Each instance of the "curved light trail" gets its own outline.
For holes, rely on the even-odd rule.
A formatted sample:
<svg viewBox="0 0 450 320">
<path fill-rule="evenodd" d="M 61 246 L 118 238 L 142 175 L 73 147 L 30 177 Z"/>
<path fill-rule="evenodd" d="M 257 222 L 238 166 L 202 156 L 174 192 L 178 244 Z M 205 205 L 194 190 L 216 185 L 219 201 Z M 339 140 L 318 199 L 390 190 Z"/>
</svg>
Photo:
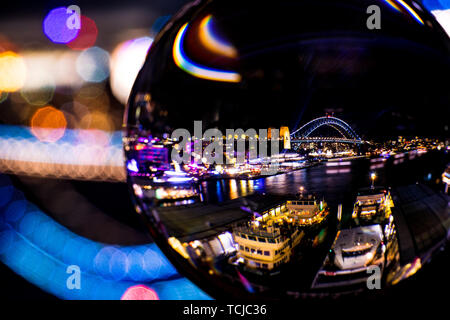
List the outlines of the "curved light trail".
<svg viewBox="0 0 450 320">
<path fill-rule="evenodd" d="M 187 23 L 181 27 L 176 36 L 173 47 L 173 58 L 175 63 L 179 68 L 192 75 L 198 78 L 216 81 L 229 82 L 236 83 L 241 81 L 241 76 L 237 72 L 227 71 L 210 68 L 197 64 L 188 58 L 183 49 L 184 38 L 187 28 L 189 24 Z"/>
<path fill-rule="evenodd" d="M 209 299 L 209 297 L 186 279 L 182 278 L 154 244 L 148 244 L 136 246 L 119 246 L 107 245 L 86 239 L 75 234 L 57 223 L 24 198 L 22 193 L 14 188 L 7 176 L 0 174 L 0 260 L 15 272 L 43 290 L 63 299 L 96 299 L 109 300 L 129 297 L 129 288 L 144 287 L 148 289 L 145 295 L 133 296 L 136 300 L 139 296 L 148 297 L 153 293 L 152 299 Z M 67 285 L 68 267 L 74 265 L 78 266 L 81 272 L 80 289 L 69 289 Z"/>
</svg>

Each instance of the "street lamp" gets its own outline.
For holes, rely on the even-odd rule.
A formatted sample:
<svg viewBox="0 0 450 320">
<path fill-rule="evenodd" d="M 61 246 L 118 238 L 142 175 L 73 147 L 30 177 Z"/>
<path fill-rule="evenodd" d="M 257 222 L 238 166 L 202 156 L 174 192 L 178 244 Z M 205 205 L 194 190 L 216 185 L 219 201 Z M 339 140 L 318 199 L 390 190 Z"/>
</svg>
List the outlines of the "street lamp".
<svg viewBox="0 0 450 320">
<path fill-rule="evenodd" d="M 303 186 L 300 186 L 299 191 L 300 189 L 300 198 L 303 198 L 303 194 L 304 188 Z"/>
<path fill-rule="evenodd" d="M 376 178 L 377 178 L 376 173 L 372 172 L 370 176 L 372 182 L 371 187 L 373 190 L 374 186 L 374 182 Z"/>
</svg>

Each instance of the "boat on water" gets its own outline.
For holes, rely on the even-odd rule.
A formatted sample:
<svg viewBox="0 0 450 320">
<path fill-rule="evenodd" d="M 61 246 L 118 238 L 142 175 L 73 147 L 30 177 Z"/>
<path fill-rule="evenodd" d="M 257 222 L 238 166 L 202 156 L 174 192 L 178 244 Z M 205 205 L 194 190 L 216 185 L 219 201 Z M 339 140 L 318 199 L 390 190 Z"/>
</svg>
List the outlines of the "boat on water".
<svg viewBox="0 0 450 320">
<path fill-rule="evenodd" d="M 338 230 L 333 244 L 312 284 L 312 289 L 317 289 L 333 287 L 343 287 L 360 284 L 364 285 L 372 273 L 373 268 L 378 268 L 381 275 L 387 263 L 385 252 L 394 252 L 396 233 L 393 216 L 391 210 L 394 205 L 389 190 L 382 187 L 372 187 L 358 190 L 352 213 L 352 220 L 347 227 Z"/>
<path fill-rule="evenodd" d="M 384 258 L 385 246 L 383 241 L 384 237 L 382 227 L 378 224 L 367 226 L 361 226 L 354 228 L 339 230 L 329 254 L 327 256 L 322 267 L 317 274 L 312 284 L 312 289 L 347 286 L 366 282 L 371 273 L 369 271 L 371 267 L 375 266 L 379 268 L 381 274 L 384 268 L 385 263 Z"/>
<path fill-rule="evenodd" d="M 233 237 L 238 249 L 234 262 L 245 266 L 252 269 L 272 270 L 284 264 L 289 262 L 294 248 L 300 243 L 305 234 L 305 226 L 317 225 L 325 220 L 329 213 L 329 209 L 324 200 L 319 201 L 314 197 L 310 195 L 305 197 L 301 196 L 296 199 L 286 201 L 272 208 L 267 209 L 258 216 L 247 222 L 233 228 Z"/>
<path fill-rule="evenodd" d="M 301 196 L 295 200 L 290 200 L 286 202 L 286 208 L 290 213 L 295 221 L 296 224 L 300 226 L 307 226 L 319 224 L 325 220 L 329 214 L 329 208 L 324 200 L 318 200 L 315 196 L 309 195 L 305 197 Z"/>
<path fill-rule="evenodd" d="M 359 189 L 357 196 L 354 206 L 352 216 L 353 219 L 372 220 L 377 218 L 382 220 L 388 218 L 391 214 L 391 209 L 394 205 L 393 202 L 392 197 L 388 189 L 381 187 L 372 187 L 372 188 Z"/>
</svg>

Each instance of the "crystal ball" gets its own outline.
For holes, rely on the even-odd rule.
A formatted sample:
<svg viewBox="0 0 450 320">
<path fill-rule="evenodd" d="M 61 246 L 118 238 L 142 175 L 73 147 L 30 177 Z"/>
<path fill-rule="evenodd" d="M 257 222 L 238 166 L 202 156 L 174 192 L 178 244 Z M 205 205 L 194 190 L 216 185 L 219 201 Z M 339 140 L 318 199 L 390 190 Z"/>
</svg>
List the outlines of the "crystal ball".
<svg viewBox="0 0 450 320">
<path fill-rule="evenodd" d="M 237 297 L 244 299 L 289 299 L 339 296 L 350 293 L 391 290 L 394 284 L 411 277 L 442 248 L 449 230 L 448 186 L 450 182 L 449 156 L 450 82 L 449 37 L 433 17 L 418 2 L 402 0 L 333 0 L 261 1 L 214 0 L 190 2 L 168 21 L 154 40 L 131 92 L 124 117 L 124 144 L 128 185 L 137 213 L 141 216 L 154 240 L 178 270 L 214 298 Z"/>
</svg>

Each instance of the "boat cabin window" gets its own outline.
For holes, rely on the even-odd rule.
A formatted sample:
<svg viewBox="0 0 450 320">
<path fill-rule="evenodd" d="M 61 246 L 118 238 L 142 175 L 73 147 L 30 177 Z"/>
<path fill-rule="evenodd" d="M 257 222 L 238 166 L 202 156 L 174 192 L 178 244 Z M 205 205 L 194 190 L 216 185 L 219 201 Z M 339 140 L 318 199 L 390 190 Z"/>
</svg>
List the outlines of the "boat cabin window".
<svg viewBox="0 0 450 320">
<path fill-rule="evenodd" d="M 342 253 L 342 257 L 346 258 L 347 257 L 354 257 L 364 255 L 370 252 L 371 248 L 370 247 L 365 249 L 360 250 L 344 251 L 343 249 Z"/>
</svg>

